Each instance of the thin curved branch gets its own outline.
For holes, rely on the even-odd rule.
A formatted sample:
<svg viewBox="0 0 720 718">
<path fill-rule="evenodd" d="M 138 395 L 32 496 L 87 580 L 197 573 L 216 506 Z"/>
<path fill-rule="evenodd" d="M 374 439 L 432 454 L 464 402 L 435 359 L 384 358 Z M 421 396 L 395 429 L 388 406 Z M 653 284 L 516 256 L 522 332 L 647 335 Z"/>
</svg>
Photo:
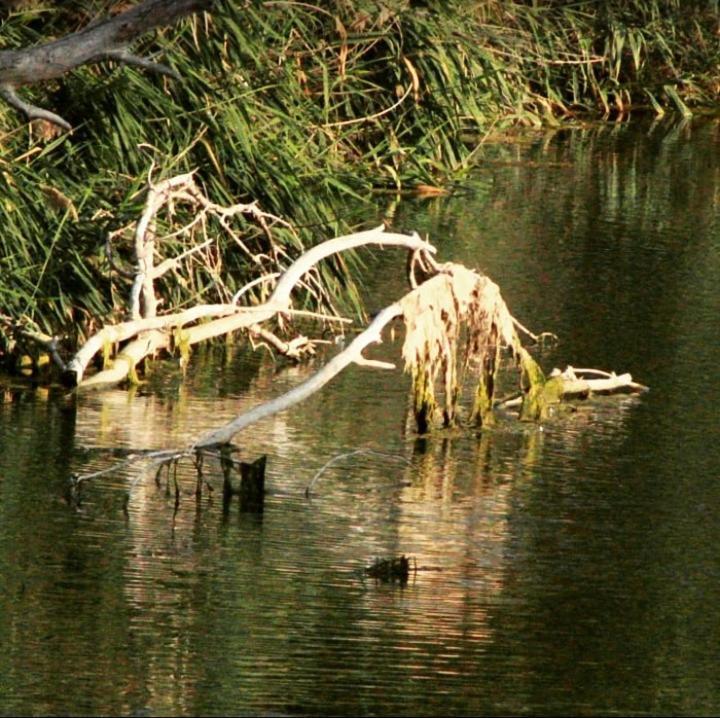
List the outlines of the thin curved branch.
<svg viewBox="0 0 720 718">
<path fill-rule="evenodd" d="M 160 74 L 165 75 L 177 80 L 181 79 L 181 76 L 172 68 L 166 64 L 153 61 L 134 54 L 125 49 L 111 51 L 106 55 L 107 59 L 115 60 L 123 64 L 140 67 L 146 70 Z"/>
<path fill-rule="evenodd" d="M 340 251 L 344 251 L 368 244 L 376 244 L 382 246 L 400 246 L 412 249 L 421 249 L 433 254 L 436 251 L 434 247 L 421 239 L 415 231 L 412 235 L 405 235 L 385 231 L 384 224 L 372 229 L 333 239 L 317 245 L 303 254 L 283 275 L 276 286 L 268 302 L 288 306 L 290 299 L 290 293 L 301 277 L 322 259 Z"/>
<path fill-rule="evenodd" d="M 59 115 L 27 102 L 22 99 L 16 92 L 13 86 L 4 82 L 0 87 L 0 96 L 11 106 L 24 113 L 29 121 L 40 119 L 56 125 L 67 131 L 71 130 L 72 126 Z"/>
<path fill-rule="evenodd" d="M 392 105 L 382 110 L 370 115 L 331 123 L 326 123 L 322 125 L 322 129 L 341 127 L 359 123 L 368 122 L 379 118 L 391 112 L 401 105 L 413 90 L 413 85 L 411 84 L 400 98 Z"/>
<path fill-rule="evenodd" d="M 341 460 L 350 457 L 358 455 L 367 455 L 376 456 L 393 459 L 404 462 L 408 465 L 412 465 L 410 461 L 404 457 L 395 454 L 391 454 L 370 449 L 359 449 L 334 456 L 323 465 L 315 474 L 305 489 L 305 497 L 310 498 L 313 487 L 322 474 L 331 466 Z"/>
<path fill-rule="evenodd" d="M 354 339 L 352 343 L 308 379 L 274 400 L 264 403 L 240 415 L 224 426 L 210 432 L 200 438 L 192 445 L 191 450 L 196 451 L 227 443 L 241 430 L 263 418 L 276 414 L 302 401 L 319 390 L 346 367 L 353 363 L 371 365 L 371 360 L 366 359 L 362 354 L 363 350 L 371 344 L 382 342 L 381 332 L 390 321 L 403 314 L 403 310 L 400 304 L 394 303 L 380 311 L 370 325 Z M 382 367 L 390 369 L 390 364 Z M 380 366 L 373 361 L 372 365 Z"/>
</svg>

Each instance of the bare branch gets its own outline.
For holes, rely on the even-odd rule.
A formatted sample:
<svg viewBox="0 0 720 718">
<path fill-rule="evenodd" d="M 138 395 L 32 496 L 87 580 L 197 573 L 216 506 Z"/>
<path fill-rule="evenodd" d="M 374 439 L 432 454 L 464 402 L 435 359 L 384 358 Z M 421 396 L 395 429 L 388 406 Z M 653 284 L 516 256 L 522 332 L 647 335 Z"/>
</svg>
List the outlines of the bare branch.
<svg viewBox="0 0 720 718">
<path fill-rule="evenodd" d="M 208 239 L 200 244 L 190 248 L 177 256 L 166 259 L 154 268 L 153 277 L 155 278 L 159 278 L 170 270 L 175 269 L 179 266 L 183 259 L 204 249 L 213 243 L 214 239 Z"/>
<path fill-rule="evenodd" d="M 314 343 L 305 336 L 299 336 L 287 342 L 284 341 L 268 330 L 258 325 L 253 325 L 249 327 L 250 336 L 255 336 L 275 348 L 277 352 L 291 359 L 300 359 L 304 354 L 314 354 Z"/>
<path fill-rule="evenodd" d="M 333 254 L 366 245 L 395 246 L 412 250 L 423 249 L 431 253 L 436 250 L 416 234 L 406 235 L 387 232 L 381 227 L 328 240 L 302 254 L 283 274 L 268 302 L 252 307 L 240 307 L 230 304 L 201 305 L 182 312 L 138 319 L 116 325 L 107 326 L 89 339 L 68 364 L 63 378 L 69 386 L 87 385 L 90 380 L 83 382 L 83 375 L 91 360 L 105 344 L 125 341 L 141 334 L 146 338 L 129 352 L 126 346 L 122 353 L 125 357 L 122 364 L 117 364 L 110 370 L 101 372 L 92 379 L 91 385 L 112 384 L 122 380 L 127 374 L 121 376 L 121 366 L 131 369 L 126 359 L 133 359 L 137 361 L 169 343 L 169 339 L 161 340 L 153 334 L 149 340 L 144 333 L 174 327 L 181 327 L 203 318 L 216 317 L 211 321 L 184 329 L 184 340 L 191 345 L 266 321 L 279 313 L 294 312 L 290 305 L 290 292 L 316 263 Z M 144 345 L 148 352 L 142 355 L 138 350 Z"/>
<path fill-rule="evenodd" d="M 59 78 L 78 67 L 111 59 L 175 77 L 175 72 L 168 66 L 139 57 L 128 50 L 129 45 L 143 35 L 159 27 L 169 25 L 183 17 L 202 10 L 210 10 L 218 0 L 143 0 L 135 6 L 115 16 L 54 41 L 28 48 L 0 51 L 0 95 L 11 105 L 22 112 L 30 119 L 44 119 L 67 130 L 71 129 L 70 124 L 58 115 L 23 101 L 15 92 L 16 88 Z"/>
<path fill-rule="evenodd" d="M 71 131 L 72 127 L 67 121 L 57 114 L 34 105 L 23 100 L 19 96 L 15 91 L 12 85 L 4 83 L 0 87 L 0 96 L 7 101 L 7 103 L 24 113 L 29 121 L 39 119 L 47 121 L 58 126 L 67 131 Z"/>
<path fill-rule="evenodd" d="M 330 240 L 316 246 L 301 256 L 285 273 L 279 281 L 269 301 L 279 304 L 285 305 L 289 304 L 290 293 L 301 277 L 322 259 L 327 257 L 339 251 L 344 251 L 368 244 L 376 244 L 382 246 L 401 246 L 411 249 L 422 249 L 431 253 L 435 253 L 435 248 L 427 242 L 423 241 L 416 232 L 409 236 L 385 231 L 384 224 L 375 228 Z"/>
<path fill-rule="evenodd" d="M 143 332 L 181 326 L 200 319 L 225 315 L 239 311 L 237 307 L 225 304 L 217 305 L 200 305 L 184 311 L 158 317 L 130 321 L 115 325 L 108 325 L 88 339 L 67 365 L 64 380 L 69 386 L 77 386 L 81 381 L 87 367 L 97 353 L 107 344 L 112 344 L 122 342 L 132 338 Z"/>
<path fill-rule="evenodd" d="M 240 415 L 226 425 L 208 433 L 196 441 L 191 448 L 195 451 L 227 443 L 241 430 L 263 418 L 276 414 L 302 401 L 319 390 L 346 367 L 353 362 L 363 361 L 362 352 L 370 344 L 382 342 L 381 332 L 388 323 L 402 314 L 402 307 L 396 303 L 381 310 L 367 329 L 357 336 L 347 348 L 338 354 L 317 372 L 308 379 L 281 396 Z"/>
<path fill-rule="evenodd" d="M 107 59 L 115 60 L 127 65 L 137 66 L 152 72 L 165 75 L 177 80 L 181 79 L 181 76 L 172 68 L 162 63 L 158 63 L 134 54 L 125 49 L 111 51 L 107 53 Z"/>
<path fill-rule="evenodd" d="M 372 368 L 376 368 L 392 370 L 396 369 L 396 365 L 394 363 L 377 360 L 367 359 L 361 356 L 353 362 L 358 365 Z"/>
<path fill-rule="evenodd" d="M 241 296 L 251 289 L 252 287 L 262 283 L 276 279 L 280 276 L 280 272 L 275 272 L 259 277 L 258 277 L 245 285 L 234 294 L 231 300 L 231 304 L 237 304 Z"/>
</svg>

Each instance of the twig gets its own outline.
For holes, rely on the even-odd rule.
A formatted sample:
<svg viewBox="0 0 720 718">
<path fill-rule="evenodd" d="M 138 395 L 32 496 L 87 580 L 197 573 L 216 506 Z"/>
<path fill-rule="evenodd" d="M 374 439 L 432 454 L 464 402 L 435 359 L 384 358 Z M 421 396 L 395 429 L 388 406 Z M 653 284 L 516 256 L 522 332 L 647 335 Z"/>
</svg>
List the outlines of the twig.
<svg viewBox="0 0 720 718">
<path fill-rule="evenodd" d="M 310 353 L 314 353 L 313 343 L 306 336 L 299 336 L 287 342 L 284 341 L 268 330 L 263 328 L 258 325 L 253 325 L 249 327 L 250 333 L 260 338 L 275 348 L 279 353 L 292 359 L 299 359 L 303 354 Z"/>
<path fill-rule="evenodd" d="M 67 131 L 72 131 L 72 125 L 57 114 L 22 100 L 11 84 L 2 84 L 0 87 L 0 95 L 9 104 L 25 114 L 29 121 L 38 119 L 46 121 L 56 125 Z"/>
<path fill-rule="evenodd" d="M 305 497 L 310 498 L 313 487 L 322 474 L 332 465 L 345 458 L 358 455 L 372 455 L 379 456 L 405 462 L 408 465 L 412 464 L 409 460 L 398 455 L 381 452 L 369 449 L 359 449 L 353 451 L 335 456 L 324 464 L 315 474 L 305 489 Z"/>
<path fill-rule="evenodd" d="M 159 278 L 170 270 L 177 268 L 183 259 L 204 249 L 213 243 L 214 239 L 208 239 L 200 244 L 190 248 L 185 251 L 178 256 L 166 259 L 154 268 L 153 276 L 155 279 Z"/>
<path fill-rule="evenodd" d="M 134 54 L 126 49 L 120 49 L 116 50 L 112 50 L 106 53 L 106 59 L 115 60 L 124 64 L 133 66 L 137 66 L 150 71 L 165 75 L 177 80 L 181 79 L 181 76 L 172 68 L 162 63 L 158 63 Z"/>
<path fill-rule="evenodd" d="M 290 309 L 285 311 L 282 313 L 294 316 L 299 316 L 318 319 L 327 322 L 336 322 L 348 324 L 354 323 L 352 318 L 331 315 L 305 310 L 300 310 Z"/>
<path fill-rule="evenodd" d="M 558 336 L 551 332 L 543 332 L 537 335 L 532 332 L 522 324 L 513 316 L 512 319 L 515 327 L 532 339 L 535 344 L 541 344 L 543 339 L 558 341 Z"/>
<path fill-rule="evenodd" d="M 391 112 L 402 104 L 413 90 L 413 85 L 410 84 L 404 94 L 392 105 L 376 113 L 366 116 L 330 123 L 326 123 L 321 126 L 324 129 L 347 126 L 353 124 L 372 121 L 381 117 Z"/>
<path fill-rule="evenodd" d="M 245 285 L 235 293 L 230 301 L 231 304 L 236 304 L 240 298 L 242 296 L 254 286 L 275 279 L 282 274 L 279 272 L 274 272 L 269 274 L 259 277 Z"/>
</svg>

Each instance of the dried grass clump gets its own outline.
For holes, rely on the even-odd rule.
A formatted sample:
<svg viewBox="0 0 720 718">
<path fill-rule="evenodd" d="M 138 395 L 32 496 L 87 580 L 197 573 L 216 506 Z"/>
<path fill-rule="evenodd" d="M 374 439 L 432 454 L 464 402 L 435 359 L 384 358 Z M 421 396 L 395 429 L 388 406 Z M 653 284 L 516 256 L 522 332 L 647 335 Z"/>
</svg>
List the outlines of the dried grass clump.
<svg viewBox="0 0 720 718">
<path fill-rule="evenodd" d="M 435 388 L 437 380 L 442 377 L 444 400 L 442 410 L 444 427 L 456 424 L 457 404 L 464 378 L 472 370 L 478 377 L 470 420 L 478 424 L 487 424 L 491 416 L 501 349 L 506 346 L 523 367 L 523 390 L 527 393 L 545 379 L 543 373 L 521 344 L 514 327 L 514 321 L 502 297 L 498 286 L 487 277 L 458 264 L 449 263 L 438 266 L 438 273 L 404 297 L 401 302 L 406 329 L 406 336 L 402 352 L 406 369 L 413 377 L 414 411 L 419 432 L 425 433 L 431 425 L 437 407 Z"/>
</svg>

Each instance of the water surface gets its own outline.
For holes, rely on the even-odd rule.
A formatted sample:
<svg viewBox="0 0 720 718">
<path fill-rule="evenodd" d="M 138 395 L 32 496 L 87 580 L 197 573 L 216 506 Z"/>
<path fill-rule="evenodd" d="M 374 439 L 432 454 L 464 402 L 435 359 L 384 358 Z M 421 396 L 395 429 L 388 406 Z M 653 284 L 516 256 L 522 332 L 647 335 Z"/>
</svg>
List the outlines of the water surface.
<svg viewBox="0 0 720 718">
<path fill-rule="evenodd" d="M 708 714 L 720 712 L 720 551 L 720 439 L 716 389 L 720 359 L 719 124 L 708 122 L 569 131 L 491 150 L 476 174 L 454 197 L 400 205 L 395 227 L 428 233 L 445 258 L 479 267 L 499 283 L 512 312 L 528 327 L 558 333 L 560 344 L 538 358 L 546 369 L 569 364 L 630 372 L 652 390 L 641 397 L 605 398 L 538 427 L 504 419 L 491 432 L 460 431 L 419 442 L 408 419 L 408 380 L 399 373 L 351 367 L 307 403 L 253 426 L 240 441 L 245 458 L 268 454 L 268 494 L 263 515 L 223 511 L 218 491 L 196 502 L 194 467 L 180 465 L 181 504 L 137 464 L 88 485 L 77 512 L 63 499 L 69 473 L 101 469 L 116 460 L 107 450 L 176 446 L 300 382 L 314 367 L 281 368 L 243 349 L 197 353 L 184 382 L 171 363 L 140 392 L 112 391 L 82 397 L 77 403 L 40 391 L 4 391 L 0 423 L 0 713 L 458 715 L 497 714 Z M 371 310 L 402 290 L 402 257 L 384 251 L 367 285 Z M 362 573 L 376 557 L 412 556 L 421 569 L 404 586 L 377 582 Z M 383 453 L 350 456 L 324 471 L 308 500 L 303 490 L 328 460 L 361 448 Z M 373 356 L 398 362 L 399 343 L 388 340 Z M 211 462 L 205 475 L 219 489 L 220 473 Z"/>
</svg>

